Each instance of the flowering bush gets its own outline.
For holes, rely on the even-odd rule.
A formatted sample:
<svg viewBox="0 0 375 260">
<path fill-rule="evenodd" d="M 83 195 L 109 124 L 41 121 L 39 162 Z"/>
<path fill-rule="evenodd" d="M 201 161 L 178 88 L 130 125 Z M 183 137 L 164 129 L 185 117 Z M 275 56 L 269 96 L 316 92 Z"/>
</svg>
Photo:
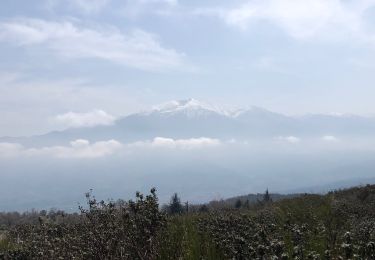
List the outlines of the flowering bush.
<svg viewBox="0 0 375 260">
<path fill-rule="evenodd" d="M 40 218 L 40 225 L 21 225 L 12 230 L 10 234 L 15 245 L 15 249 L 8 252 L 7 258 L 14 259 L 12 258 L 59 259 L 155 259 L 158 255 L 158 244 L 159 240 L 158 236 L 165 225 L 166 221 L 164 214 L 159 211 L 157 197 L 155 193 L 155 189 L 151 189 L 151 194 L 145 197 L 141 194 L 137 192 L 135 201 L 130 201 L 121 205 L 111 202 L 98 201 L 89 194 L 87 194 L 88 209 L 80 208 L 81 212 L 80 219 L 77 223 L 60 223 L 58 224 L 51 222 L 47 219 Z"/>
<path fill-rule="evenodd" d="M 6 239 L 0 237 L 0 259 L 155 259 L 273 259 L 375 259 L 375 185 L 328 193 L 327 195 L 305 195 L 275 202 L 270 201 L 251 208 L 207 208 L 203 211 L 188 211 L 167 215 L 160 210 L 157 197 L 154 188 L 147 197 L 137 192 L 135 201 L 121 202 L 105 201 L 97 201 L 89 192 L 86 196 L 88 208 L 80 207 L 80 214 L 66 214 L 62 212 L 51 214 L 40 214 L 36 222 L 34 212 L 31 223 L 18 224 L 6 232 Z"/>
</svg>

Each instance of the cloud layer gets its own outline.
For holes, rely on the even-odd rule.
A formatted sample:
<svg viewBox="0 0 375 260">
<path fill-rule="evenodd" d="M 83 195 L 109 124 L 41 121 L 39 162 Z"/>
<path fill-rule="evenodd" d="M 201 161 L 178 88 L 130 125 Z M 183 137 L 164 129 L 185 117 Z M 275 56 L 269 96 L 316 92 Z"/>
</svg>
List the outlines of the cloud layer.
<svg viewBox="0 0 375 260">
<path fill-rule="evenodd" d="M 89 141 L 82 139 L 77 139 L 79 140 L 72 141 L 69 146 L 55 146 L 39 148 L 26 148 L 19 144 L 15 143 L 0 143 L 0 157 L 4 157 L 6 158 L 10 157 L 29 156 L 50 156 L 58 158 L 98 158 L 107 156 L 112 154 L 117 151 L 122 147 L 121 143 L 115 140 L 102 141 L 96 142 L 91 145 Z"/>
<path fill-rule="evenodd" d="M 92 143 L 85 139 L 80 139 L 70 142 L 70 146 L 51 146 L 39 148 L 27 148 L 18 143 L 0 143 L 0 158 L 22 157 L 39 156 L 51 156 L 57 158 L 98 158 L 108 156 L 120 151 L 124 148 L 130 150 L 137 147 L 146 149 L 155 148 L 161 148 L 186 150 L 206 148 L 209 147 L 216 147 L 222 144 L 221 140 L 203 137 L 199 138 L 181 139 L 176 139 L 160 137 L 156 137 L 151 141 L 141 141 L 124 146 L 123 144 L 113 139 L 106 141 L 100 141 Z"/>
<path fill-rule="evenodd" d="M 56 10 L 68 5 L 69 8 L 76 10 L 78 10 L 86 14 L 92 14 L 97 13 L 99 12 L 111 2 L 111 0 L 44 0 L 46 1 L 45 5 L 47 9 L 52 10 Z"/>
<path fill-rule="evenodd" d="M 185 139 L 176 139 L 161 137 L 157 137 L 150 141 L 144 141 L 136 142 L 130 146 L 145 147 L 165 148 L 176 149 L 197 149 L 207 147 L 213 147 L 221 145 L 221 141 L 217 139 L 214 139 L 205 137 Z"/>
<path fill-rule="evenodd" d="M 79 25 L 70 21 L 59 22 L 55 22 L 39 19 L 23 18 L 0 23 L 0 41 L 6 41 L 23 47 L 40 46 L 50 50 L 60 57 L 70 59 L 95 58 L 113 62 L 137 69 L 149 71 L 162 71 L 174 69 L 181 69 L 184 65 L 184 54 L 180 53 L 173 49 L 163 47 L 156 36 L 143 30 L 135 29 L 126 34 L 113 27 L 101 28 L 90 28 Z"/>
<path fill-rule="evenodd" d="M 323 140 L 329 142 L 337 142 L 340 140 L 336 137 L 331 135 L 325 135 L 327 136 L 323 136 L 322 139 Z"/>
<path fill-rule="evenodd" d="M 282 141 L 290 143 L 298 143 L 302 140 L 301 139 L 295 136 L 279 136 L 281 137 L 277 137 L 276 140 Z"/>
<path fill-rule="evenodd" d="M 24 157 L 25 158 L 31 157 L 69 159 L 92 159 L 112 156 L 116 154 L 120 158 L 137 158 L 137 155 L 157 157 L 162 154 L 183 156 L 182 157 L 202 152 L 203 156 L 217 154 L 223 154 L 230 149 L 231 155 L 246 156 L 247 152 L 255 153 L 267 151 L 276 154 L 288 151 L 297 153 L 302 152 L 317 153 L 333 151 L 374 151 L 375 139 L 340 139 L 331 135 L 302 139 L 295 136 L 281 136 L 273 138 L 246 140 L 222 140 L 206 137 L 178 139 L 163 137 L 156 137 L 150 140 L 143 140 L 131 143 L 122 143 L 114 139 L 103 141 L 91 142 L 85 139 L 78 139 L 70 142 L 69 145 L 60 145 L 46 146 L 38 148 L 34 147 L 27 147 L 19 143 L 0 142 L 0 159 L 4 159 Z"/>
<path fill-rule="evenodd" d="M 216 16 L 220 18 L 227 24 L 241 29 L 246 30 L 254 26 L 259 22 L 265 22 L 280 28 L 290 36 L 296 39 L 331 39 L 329 40 L 345 37 L 349 35 L 355 35 L 358 40 L 373 41 L 373 35 L 367 35 L 365 28 L 365 21 L 363 15 L 368 9 L 374 6 L 374 1 L 351 1 L 329 0 L 307 0 L 303 1 L 289 0 L 250 0 L 231 8 L 198 8 L 194 13 L 200 15 Z"/>
</svg>

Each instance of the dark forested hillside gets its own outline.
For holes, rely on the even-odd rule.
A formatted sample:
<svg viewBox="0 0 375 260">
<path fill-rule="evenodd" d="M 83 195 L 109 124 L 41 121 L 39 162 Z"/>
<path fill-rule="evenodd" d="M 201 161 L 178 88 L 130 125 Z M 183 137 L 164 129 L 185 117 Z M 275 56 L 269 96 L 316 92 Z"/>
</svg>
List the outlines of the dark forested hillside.
<svg viewBox="0 0 375 260">
<path fill-rule="evenodd" d="M 342 190 L 332 191 L 325 195 L 305 194 L 282 197 L 267 192 L 252 196 L 242 196 L 230 199 L 225 202 L 226 207 L 217 207 L 215 203 L 203 205 L 194 205 L 182 204 L 177 194 L 173 195 L 169 205 L 159 206 L 155 188 L 147 196 L 137 193 L 135 201 L 97 201 L 91 194 L 87 194 L 87 207 L 81 207 L 79 214 L 69 214 L 59 211 L 22 213 L 0 213 L 1 232 L 0 237 L 0 259 L 375 259 L 375 184 Z"/>
</svg>

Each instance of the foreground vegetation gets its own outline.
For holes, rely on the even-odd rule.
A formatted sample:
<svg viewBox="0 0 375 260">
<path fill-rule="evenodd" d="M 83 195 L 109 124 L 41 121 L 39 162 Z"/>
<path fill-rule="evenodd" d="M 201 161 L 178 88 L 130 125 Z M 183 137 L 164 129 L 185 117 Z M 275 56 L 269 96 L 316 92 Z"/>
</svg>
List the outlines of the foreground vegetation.
<svg viewBox="0 0 375 260">
<path fill-rule="evenodd" d="M 331 192 L 325 195 L 312 195 L 306 194 L 272 202 L 272 197 L 267 192 L 262 199 L 251 203 L 238 199 L 231 204 L 225 203 L 211 203 L 207 205 L 194 206 L 182 205 L 177 195 L 172 196 L 170 205 L 160 210 L 155 189 L 147 196 L 137 193 L 134 201 L 103 202 L 97 200 L 87 193 L 88 208 L 80 208 L 80 213 L 66 214 L 60 211 L 34 212 L 26 214 L 12 213 L 0 213 L 0 259 L 223 259 L 375 259 L 375 184 L 366 186 Z"/>
</svg>

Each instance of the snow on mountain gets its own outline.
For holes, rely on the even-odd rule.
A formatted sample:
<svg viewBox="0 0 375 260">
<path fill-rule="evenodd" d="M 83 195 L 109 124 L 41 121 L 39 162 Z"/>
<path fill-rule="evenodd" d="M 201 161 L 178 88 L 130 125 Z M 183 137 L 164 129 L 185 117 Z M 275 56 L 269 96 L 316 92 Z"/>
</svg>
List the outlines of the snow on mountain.
<svg viewBox="0 0 375 260">
<path fill-rule="evenodd" d="M 200 116 L 207 116 L 215 114 L 232 118 L 237 118 L 242 116 L 251 114 L 252 115 L 264 116 L 269 115 L 278 116 L 282 116 L 281 114 L 275 113 L 267 110 L 260 107 L 254 106 L 249 107 L 251 108 L 229 109 L 225 109 L 221 107 L 197 100 L 198 99 L 190 98 L 192 99 L 180 100 L 175 100 L 164 103 L 153 107 L 152 110 L 142 113 L 143 115 L 158 114 L 172 115 L 179 114 L 184 114 L 189 117 Z"/>
<path fill-rule="evenodd" d="M 207 103 L 203 102 L 197 100 L 192 98 L 193 99 L 179 100 L 175 100 L 164 103 L 154 107 L 151 111 L 145 113 L 147 114 L 154 113 L 167 114 L 171 115 L 179 113 L 185 114 L 189 117 L 200 116 L 207 116 L 213 114 L 225 115 L 225 116 L 229 115 L 228 112 L 216 106 L 211 105 Z"/>
</svg>

